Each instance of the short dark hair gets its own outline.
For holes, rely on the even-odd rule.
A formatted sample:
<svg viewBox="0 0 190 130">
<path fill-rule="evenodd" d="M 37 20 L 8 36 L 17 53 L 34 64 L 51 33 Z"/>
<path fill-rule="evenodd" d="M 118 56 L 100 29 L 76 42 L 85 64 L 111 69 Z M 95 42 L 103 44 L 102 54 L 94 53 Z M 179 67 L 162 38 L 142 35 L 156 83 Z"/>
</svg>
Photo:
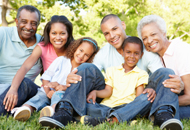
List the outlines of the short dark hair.
<svg viewBox="0 0 190 130">
<path fill-rule="evenodd" d="M 113 14 L 109 14 L 105 16 L 104 16 L 102 20 L 101 19 L 101 24 L 105 23 L 106 21 L 112 18 L 115 18 L 120 19 L 117 15 Z"/>
<path fill-rule="evenodd" d="M 125 47 L 128 43 L 132 43 L 139 44 L 141 48 L 141 52 L 143 52 L 143 43 L 141 39 L 135 36 L 130 36 L 128 37 L 123 41 L 122 46 L 123 51 Z"/>
<path fill-rule="evenodd" d="M 61 23 L 65 25 L 66 27 L 66 29 L 68 34 L 68 38 L 66 44 L 64 46 L 64 50 L 67 48 L 70 43 L 74 40 L 73 35 L 73 28 L 72 23 L 67 19 L 68 18 L 62 15 L 60 16 L 57 15 L 55 15 L 51 17 L 51 21 L 48 22 L 45 27 L 44 30 L 43 36 L 41 40 L 44 41 L 44 46 L 45 46 L 50 43 L 50 39 L 49 34 L 51 29 L 51 25 L 54 23 Z"/>
<path fill-rule="evenodd" d="M 41 17 L 40 11 L 35 7 L 31 5 L 25 5 L 23 6 L 18 9 L 16 18 L 19 19 L 20 15 L 20 12 L 24 9 L 32 13 L 35 12 L 37 12 L 38 16 L 38 25 L 39 25 Z"/>
</svg>

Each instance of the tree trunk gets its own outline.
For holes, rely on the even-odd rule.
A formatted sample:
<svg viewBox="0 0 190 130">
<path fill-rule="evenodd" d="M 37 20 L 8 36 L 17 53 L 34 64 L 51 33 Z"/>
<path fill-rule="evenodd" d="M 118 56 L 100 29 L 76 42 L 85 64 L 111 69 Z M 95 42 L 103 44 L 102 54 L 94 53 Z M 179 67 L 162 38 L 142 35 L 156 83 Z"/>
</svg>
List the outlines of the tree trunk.
<svg viewBox="0 0 190 130">
<path fill-rule="evenodd" d="M 8 4 L 9 0 L 2 0 L 2 9 L 1 16 L 2 22 L 2 26 L 8 26 L 8 23 L 6 19 L 6 15 L 8 8 Z"/>
</svg>

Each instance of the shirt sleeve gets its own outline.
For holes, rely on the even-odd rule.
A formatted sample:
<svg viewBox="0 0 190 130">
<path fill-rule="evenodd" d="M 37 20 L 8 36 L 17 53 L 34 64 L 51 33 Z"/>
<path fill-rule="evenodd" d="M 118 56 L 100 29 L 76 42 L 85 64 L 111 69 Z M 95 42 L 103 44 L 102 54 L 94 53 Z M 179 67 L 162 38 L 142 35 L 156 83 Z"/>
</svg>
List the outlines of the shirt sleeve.
<svg viewBox="0 0 190 130">
<path fill-rule="evenodd" d="M 160 55 L 151 52 L 147 52 L 145 48 L 144 51 L 144 56 L 146 57 L 144 57 L 146 61 L 147 65 L 147 69 L 152 73 L 153 73 L 158 69 L 163 67 L 163 65 L 159 56 Z"/>
<path fill-rule="evenodd" d="M 55 73 L 55 72 L 59 70 L 59 66 L 61 65 L 60 62 L 62 61 L 63 57 L 61 56 L 57 58 L 51 63 L 51 64 L 48 68 L 43 74 L 40 79 L 41 81 L 42 79 L 45 80 L 51 81 Z"/>
<path fill-rule="evenodd" d="M 186 47 L 182 48 L 184 49 L 178 50 L 179 52 L 178 53 L 178 57 L 180 57 L 176 60 L 180 60 L 176 62 L 177 66 L 176 68 L 178 69 L 179 76 L 181 76 L 185 75 L 190 74 L 190 45 L 187 44 Z"/>
<path fill-rule="evenodd" d="M 5 33 L 4 27 L 0 27 L 0 50 L 1 50 L 3 45 L 6 32 Z"/>
<path fill-rule="evenodd" d="M 41 43 L 36 44 L 41 48 L 42 54 L 43 56 L 44 50 L 44 46 L 43 48 L 44 42 L 39 42 Z"/>
<path fill-rule="evenodd" d="M 93 64 L 97 66 L 100 71 L 104 70 L 103 69 L 103 63 L 102 58 L 103 60 L 102 55 L 102 50 L 100 48 L 100 50 L 95 56 L 93 62 Z"/>
<path fill-rule="evenodd" d="M 148 80 L 149 76 L 147 72 L 145 71 L 141 71 L 143 72 L 139 73 L 139 75 L 136 87 L 138 87 L 140 85 L 144 84 L 144 85 L 148 84 Z"/>
<path fill-rule="evenodd" d="M 114 86 L 113 83 L 113 76 L 114 68 L 113 67 L 109 67 L 111 68 L 106 69 L 105 80 L 105 84 L 106 84 L 112 87 Z"/>
</svg>

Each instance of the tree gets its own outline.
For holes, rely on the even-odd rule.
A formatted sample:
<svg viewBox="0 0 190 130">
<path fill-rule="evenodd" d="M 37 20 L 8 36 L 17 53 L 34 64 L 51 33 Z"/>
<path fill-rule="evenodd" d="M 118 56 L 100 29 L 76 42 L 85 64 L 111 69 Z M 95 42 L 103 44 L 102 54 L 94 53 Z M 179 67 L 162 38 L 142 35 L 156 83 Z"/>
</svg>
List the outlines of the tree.
<svg viewBox="0 0 190 130">
<path fill-rule="evenodd" d="M 15 21 L 12 21 L 8 22 L 6 18 L 7 10 L 16 10 L 12 8 L 9 3 L 9 0 L 2 0 L 2 5 L 1 6 L 2 10 L 1 15 L 2 22 L 2 26 L 8 26 L 8 24 L 10 24 L 14 22 Z"/>
<path fill-rule="evenodd" d="M 14 22 L 14 20 L 12 21 L 8 22 L 6 16 L 8 9 L 10 12 L 10 14 L 13 18 L 14 19 L 16 18 L 16 15 L 18 8 L 24 5 L 32 5 L 36 7 L 40 10 L 40 12 L 44 12 L 44 8 L 46 9 L 50 9 L 52 7 L 58 2 L 60 3 L 58 4 L 64 4 L 64 1 L 66 0 L 62 0 L 62 2 L 58 0 L 43 0 L 39 1 L 35 0 L 2 0 L 2 6 L 1 4 L 2 11 L 1 16 L 2 22 L 2 26 L 7 26 L 12 23 Z M 46 17 L 43 16 L 43 13 L 42 14 L 42 20 L 41 20 L 42 22 L 46 21 Z M 74 0 L 69 0 L 70 4 L 73 3 Z"/>
<path fill-rule="evenodd" d="M 73 23 L 74 35 L 75 39 L 84 36 L 88 36 L 94 38 L 101 47 L 106 41 L 100 29 L 100 23 L 102 18 L 106 15 L 112 13 L 118 15 L 121 19 L 121 20 L 125 22 L 126 26 L 126 34 L 132 36 L 137 36 L 137 32 L 136 28 L 139 21 L 145 16 L 151 14 L 156 14 L 162 17 L 166 21 L 167 27 L 167 36 L 171 39 L 179 37 L 188 42 L 190 42 L 190 21 L 189 23 L 190 15 L 190 1 L 186 0 L 180 1 L 182 0 L 58 0 L 43 0 L 39 2 L 35 0 L 29 0 L 31 1 L 23 0 L 15 0 L 13 1 L 9 1 L 7 5 L 11 7 L 10 15 L 14 18 L 16 17 L 16 11 L 21 5 L 28 4 L 33 5 L 39 9 L 42 15 L 41 19 L 41 23 L 38 29 L 38 33 L 42 34 L 44 26 L 50 19 L 52 15 L 65 15 Z M 85 14 L 80 14 L 82 10 Z M 9 0 L 2 0 L 7 1 Z"/>
<path fill-rule="evenodd" d="M 177 37 L 179 37 L 185 41 L 189 43 L 190 43 L 190 21 L 189 23 L 190 17 L 190 1 L 188 0 L 182 0 L 184 1 L 178 0 L 168 0 L 156 1 L 149 0 L 149 1 L 147 4 L 148 11 L 149 13 L 147 14 L 156 14 L 160 16 L 166 21 L 167 29 L 167 37 L 168 35 L 169 39 L 173 39 Z"/>
</svg>

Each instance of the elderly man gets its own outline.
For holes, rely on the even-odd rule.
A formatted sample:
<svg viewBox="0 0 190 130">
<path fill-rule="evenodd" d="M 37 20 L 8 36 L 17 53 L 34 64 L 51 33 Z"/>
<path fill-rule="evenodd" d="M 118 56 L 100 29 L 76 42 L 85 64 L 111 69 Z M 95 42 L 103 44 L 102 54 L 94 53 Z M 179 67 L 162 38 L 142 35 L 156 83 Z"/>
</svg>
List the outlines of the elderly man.
<svg viewBox="0 0 190 130">
<path fill-rule="evenodd" d="M 41 71 L 42 67 L 41 65 L 40 58 L 38 61 L 31 70 L 27 73 L 26 78 L 22 82 L 19 88 L 14 87 L 14 83 L 11 87 L 11 83 L 13 78 L 17 71 L 22 65 L 24 61 L 28 58 L 39 41 L 40 41 L 41 37 L 40 35 L 36 34 L 37 28 L 40 22 L 40 14 L 39 10 L 34 7 L 29 5 L 21 6 L 18 10 L 17 16 L 15 20 L 16 24 L 16 27 L 1 27 L 0 30 L 0 86 L 1 90 L 0 95 L 0 114 L 10 114 L 10 110 L 14 108 L 15 106 L 19 106 L 27 100 L 36 94 L 38 86 L 33 83 L 33 82 L 36 77 Z"/>
</svg>

